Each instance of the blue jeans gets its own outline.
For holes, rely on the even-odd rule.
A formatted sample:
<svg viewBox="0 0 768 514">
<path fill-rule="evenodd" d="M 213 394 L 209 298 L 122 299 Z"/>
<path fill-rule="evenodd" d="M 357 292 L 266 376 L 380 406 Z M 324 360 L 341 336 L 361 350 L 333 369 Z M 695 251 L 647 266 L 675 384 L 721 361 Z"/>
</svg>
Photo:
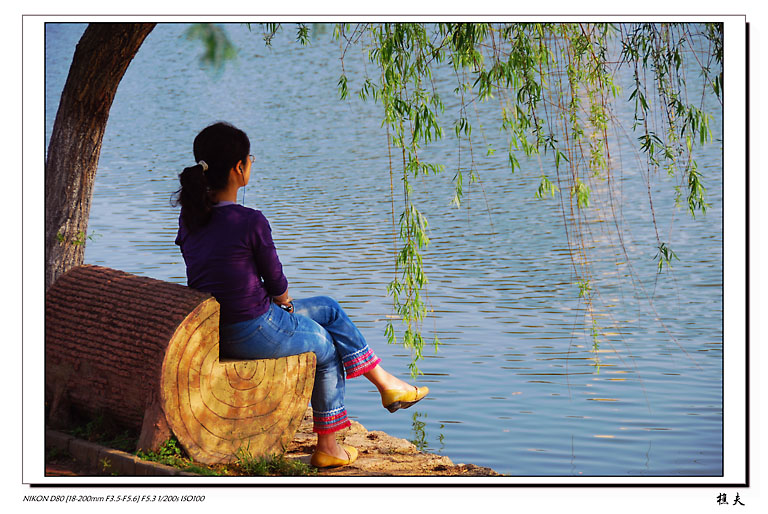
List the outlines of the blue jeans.
<svg viewBox="0 0 768 514">
<path fill-rule="evenodd" d="M 256 319 L 220 326 L 220 357 L 248 360 L 285 357 L 307 352 L 315 353 L 317 362 L 311 402 L 313 411 L 314 432 L 323 434 L 338 431 L 350 425 L 344 405 L 345 379 L 359 376 L 374 368 L 381 361 L 368 346 L 363 336 L 336 301 L 328 297 L 314 297 L 293 301 L 294 313 L 289 313 L 273 303 L 267 312 Z"/>
</svg>

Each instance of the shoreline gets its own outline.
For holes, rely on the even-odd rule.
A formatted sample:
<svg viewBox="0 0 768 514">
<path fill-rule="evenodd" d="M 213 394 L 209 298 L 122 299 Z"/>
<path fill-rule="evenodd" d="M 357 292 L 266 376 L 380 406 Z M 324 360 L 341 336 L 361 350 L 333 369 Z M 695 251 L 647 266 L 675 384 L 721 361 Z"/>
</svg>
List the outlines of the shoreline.
<svg viewBox="0 0 768 514">
<path fill-rule="evenodd" d="M 480 476 L 503 476 L 490 468 L 469 464 L 454 464 L 449 457 L 421 451 L 410 441 L 392 436 L 382 431 L 370 431 L 357 421 L 351 420 L 352 426 L 338 432 L 337 438 L 340 442 L 356 447 L 359 453 L 358 459 L 350 465 L 338 468 L 318 469 L 318 476 Z M 292 442 L 288 447 L 285 454 L 287 458 L 296 458 L 308 464 L 316 441 L 316 436 L 312 431 L 312 411 L 309 407 Z"/>
<path fill-rule="evenodd" d="M 317 476 L 355 476 L 378 477 L 414 476 L 473 476 L 484 477 L 501 475 L 490 468 L 460 463 L 455 465 L 448 457 L 422 451 L 409 441 L 392 436 L 382 431 L 370 431 L 357 421 L 351 420 L 352 426 L 337 432 L 339 441 L 358 448 L 359 458 L 352 465 L 336 468 L 317 469 Z M 50 462 L 46 457 L 45 477 L 110 476 L 202 476 L 159 463 L 140 459 L 135 455 L 76 438 L 70 435 L 47 429 L 45 439 L 46 449 L 54 448 L 71 456 L 70 462 Z M 316 442 L 316 436 L 312 431 L 312 410 L 308 408 L 291 444 L 286 449 L 284 457 L 301 461 L 308 465 Z M 108 462 L 108 469 L 103 469 L 104 462 Z"/>
</svg>

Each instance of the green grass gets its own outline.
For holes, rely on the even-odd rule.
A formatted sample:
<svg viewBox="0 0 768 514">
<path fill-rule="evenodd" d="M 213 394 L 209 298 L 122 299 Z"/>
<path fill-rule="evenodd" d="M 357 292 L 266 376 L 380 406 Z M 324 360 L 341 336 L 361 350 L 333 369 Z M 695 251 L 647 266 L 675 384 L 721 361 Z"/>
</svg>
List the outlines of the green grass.
<svg viewBox="0 0 768 514">
<path fill-rule="evenodd" d="M 240 448 L 235 455 L 235 460 L 232 464 L 211 466 L 194 462 L 184 451 L 177 439 L 173 436 L 163 443 L 156 451 L 135 451 L 139 436 L 128 431 L 118 429 L 116 425 L 99 415 L 66 431 L 75 437 L 97 443 L 108 447 L 135 454 L 140 459 L 170 466 L 191 473 L 207 476 L 313 476 L 317 475 L 316 469 L 298 460 L 286 458 L 283 454 L 273 454 L 262 457 L 252 457 L 247 448 Z M 49 460 L 57 455 L 53 450 L 48 456 Z M 103 465 L 105 473 L 108 466 Z"/>
<path fill-rule="evenodd" d="M 136 452 L 136 456 L 143 460 L 155 462 L 173 467 L 192 473 L 209 476 L 223 476 L 221 472 L 207 466 L 195 463 L 185 456 L 183 450 L 175 437 L 171 437 L 161 445 L 157 451 L 140 451 Z"/>
<path fill-rule="evenodd" d="M 272 454 L 262 457 L 253 457 L 246 450 L 240 449 L 236 454 L 236 459 L 235 467 L 242 474 L 246 476 L 316 476 L 317 472 L 315 468 L 295 459 L 288 459 L 282 454 Z"/>
<path fill-rule="evenodd" d="M 156 462 L 189 472 L 207 476 L 314 476 L 318 474 L 314 468 L 298 460 L 286 458 L 283 454 L 273 454 L 262 457 L 252 457 L 246 448 L 238 450 L 235 455 L 236 461 L 228 465 L 208 466 L 194 462 L 186 456 L 178 441 L 175 437 L 171 437 L 156 451 L 146 452 L 140 451 L 135 454 L 141 459 Z"/>
<path fill-rule="evenodd" d="M 131 453 L 135 450 L 138 439 L 138 435 L 127 430 L 121 430 L 117 428 L 116 424 L 105 419 L 103 415 L 99 415 L 83 424 L 74 427 L 67 431 L 71 435 L 80 439 L 98 443 L 111 448 Z"/>
</svg>

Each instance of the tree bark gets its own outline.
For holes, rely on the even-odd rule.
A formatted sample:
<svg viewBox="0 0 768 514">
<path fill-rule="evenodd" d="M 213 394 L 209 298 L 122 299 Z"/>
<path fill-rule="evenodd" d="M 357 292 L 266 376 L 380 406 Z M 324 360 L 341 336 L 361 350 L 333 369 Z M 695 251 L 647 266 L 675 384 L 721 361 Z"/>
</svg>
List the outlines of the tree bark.
<svg viewBox="0 0 768 514">
<path fill-rule="evenodd" d="M 155 23 L 94 23 L 87 27 L 77 46 L 61 98 L 48 149 L 45 176 L 45 290 L 49 288 L 59 275 L 83 263 L 89 213 L 95 176 L 109 112 L 119 84 L 130 63 L 146 37 L 154 27 Z"/>
</svg>

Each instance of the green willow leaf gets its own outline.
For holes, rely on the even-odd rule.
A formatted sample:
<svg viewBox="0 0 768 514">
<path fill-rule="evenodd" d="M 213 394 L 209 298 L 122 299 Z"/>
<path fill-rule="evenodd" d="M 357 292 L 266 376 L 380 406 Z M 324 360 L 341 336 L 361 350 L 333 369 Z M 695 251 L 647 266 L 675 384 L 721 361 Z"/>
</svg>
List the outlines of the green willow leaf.
<svg viewBox="0 0 768 514">
<path fill-rule="evenodd" d="M 662 167 L 672 179 L 670 189 L 692 216 L 707 212 L 706 187 L 695 160 L 699 147 L 712 143 L 711 113 L 705 112 L 703 96 L 690 94 L 685 80 L 698 65 L 705 91 L 722 104 L 722 24 L 680 23 L 396 23 L 336 24 L 332 35 L 344 48 L 357 43 L 366 50 L 370 66 L 363 69 L 358 97 L 365 101 L 372 99 L 379 105 L 390 154 L 390 183 L 400 183 L 399 216 L 392 212 L 395 274 L 388 288 L 396 315 L 403 324 L 400 338 L 392 322 L 386 325 L 387 340 L 398 340 L 412 351 L 414 372 L 423 350 L 422 323 L 428 313 L 423 253 L 429 246 L 429 223 L 419 208 L 419 196 L 430 189 L 425 177 L 441 174 L 443 149 L 435 144 L 443 138 L 443 125 L 452 126 L 461 160 L 453 176 L 454 189 L 446 200 L 460 208 L 484 165 L 498 157 L 486 136 L 487 127 L 474 121 L 473 113 L 499 103 L 501 129 L 509 139 L 505 160 L 512 173 L 536 173 L 540 178 L 535 198 L 559 197 L 580 300 L 584 302 L 596 349 L 601 330 L 596 318 L 588 253 L 590 243 L 582 226 L 588 212 L 605 207 L 602 196 L 611 194 L 616 174 L 638 172 L 647 177 Z M 626 132 L 617 121 L 622 111 L 630 110 L 629 137 L 635 140 L 641 169 L 622 167 L 615 134 Z M 624 94 L 613 76 L 623 68 L 632 80 Z M 341 99 L 348 98 L 347 67 L 337 83 Z M 659 262 L 668 263 L 677 256 L 659 248 Z M 446 91 L 455 95 L 451 100 L 440 97 Z M 654 224 L 653 206 L 649 197 L 649 210 Z"/>
</svg>

